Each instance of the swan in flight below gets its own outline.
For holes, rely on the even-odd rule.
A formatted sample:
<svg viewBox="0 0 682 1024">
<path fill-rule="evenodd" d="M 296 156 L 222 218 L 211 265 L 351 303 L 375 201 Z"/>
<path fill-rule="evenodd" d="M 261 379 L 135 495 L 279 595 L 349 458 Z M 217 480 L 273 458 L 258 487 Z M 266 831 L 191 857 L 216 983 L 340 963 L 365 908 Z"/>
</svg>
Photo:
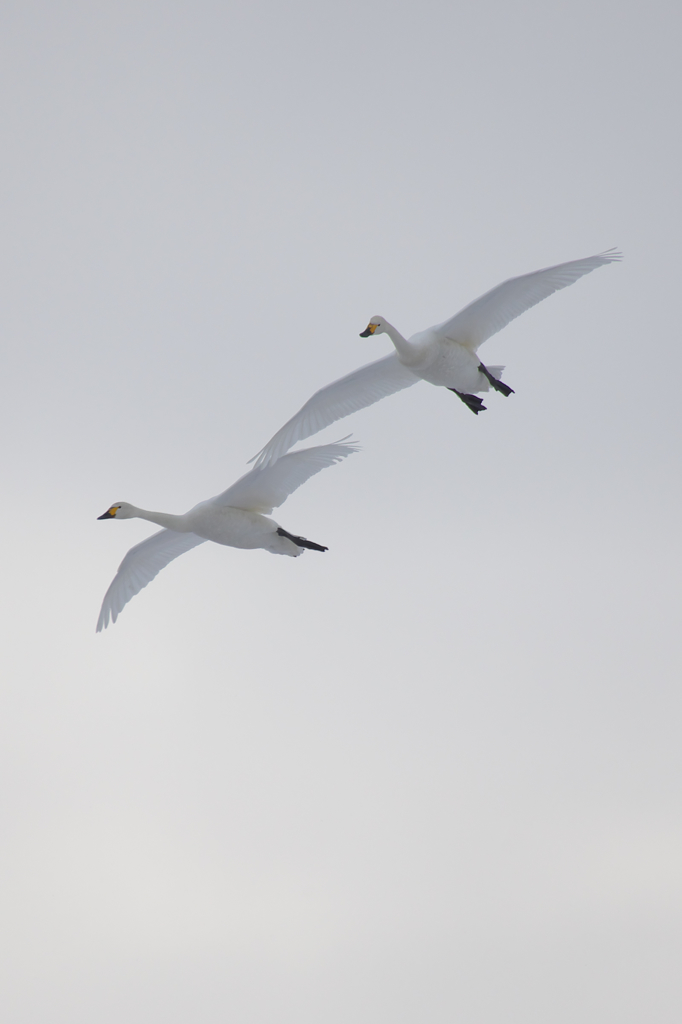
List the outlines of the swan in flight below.
<svg viewBox="0 0 682 1024">
<path fill-rule="evenodd" d="M 258 466 L 272 464 L 298 441 L 313 435 L 335 421 L 423 380 L 454 392 L 476 415 L 486 408 L 476 392 L 488 391 L 491 387 L 508 397 L 514 391 L 499 379 L 504 367 L 484 365 L 476 354 L 480 345 L 524 312 L 556 291 L 566 287 L 597 268 L 621 259 L 621 254 L 613 249 L 594 256 L 557 265 L 507 280 L 468 305 L 449 320 L 417 333 L 406 339 L 383 317 L 374 315 L 360 337 L 388 334 L 396 351 L 345 376 L 316 392 L 251 461 Z"/>
<path fill-rule="evenodd" d="M 114 622 L 126 604 L 168 564 L 180 555 L 207 540 L 232 547 L 250 549 L 262 548 L 273 553 L 297 557 L 306 548 L 322 552 L 326 547 L 288 532 L 267 516 L 292 493 L 312 476 L 360 449 L 345 438 L 337 443 L 308 448 L 286 455 L 270 467 L 255 467 L 222 493 L 198 504 L 181 516 L 147 511 L 121 501 L 109 507 L 99 520 L 141 518 L 164 527 L 128 551 L 104 597 L 97 625 L 97 633 Z"/>
</svg>

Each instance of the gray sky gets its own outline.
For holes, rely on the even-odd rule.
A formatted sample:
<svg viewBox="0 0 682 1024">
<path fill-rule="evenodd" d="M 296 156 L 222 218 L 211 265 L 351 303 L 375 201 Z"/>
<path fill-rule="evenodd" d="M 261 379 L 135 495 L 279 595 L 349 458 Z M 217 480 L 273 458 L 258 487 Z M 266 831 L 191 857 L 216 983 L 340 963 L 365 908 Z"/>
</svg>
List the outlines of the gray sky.
<svg viewBox="0 0 682 1024">
<path fill-rule="evenodd" d="M 678 5 L 662 3 L 358 3 L 24 3 L 5 3 L 0 58 L 3 102 L 2 293 L 4 483 L 3 680 L 0 722 L 1 1019 L 16 1024 L 272 1023 L 465 1024 L 677 1024 L 682 1013 L 682 821 L 680 816 L 679 385 L 680 178 Z M 325 432 L 319 441 L 354 431 L 365 451 L 308 483 L 276 515 L 284 527 L 330 546 L 297 560 L 204 545 L 164 571 L 102 636 L 93 632 L 101 599 L 125 550 L 152 531 L 147 523 L 95 521 L 114 500 L 177 513 L 224 488 L 245 470 L 245 463 L 318 386 L 389 351 L 388 338 L 358 338 L 371 315 L 382 314 L 406 334 L 440 321 L 504 278 L 618 245 L 627 257 L 544 302 L 484 346 L 486 363 L 505 363 L 514 397 L 493 396 L 476 419 L 448 392 L 421 384 Z"/>
</svg>

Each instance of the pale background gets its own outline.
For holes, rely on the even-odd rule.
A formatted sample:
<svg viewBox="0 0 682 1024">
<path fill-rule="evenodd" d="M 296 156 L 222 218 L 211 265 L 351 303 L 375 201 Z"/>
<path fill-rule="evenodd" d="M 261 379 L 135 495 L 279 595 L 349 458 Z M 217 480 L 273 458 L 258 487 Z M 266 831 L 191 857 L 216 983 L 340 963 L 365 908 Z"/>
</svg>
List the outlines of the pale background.
<svg viewBox="0 0 682 1024">
<path fill-rule="evenodd" d="M 4 2 L 0 52 L 2 122 L 3 570 L 4 667 L 0 719 L 1 1020 L 15 1024 L 423 1024 L 676 1024 L 682 1017 L 682 837 L 680 749 L 680 72 L 678 4 L 606 2 L 207 2 L 21 2 Z M 390 350 L 387 338 L 359 339 L 369 317 L 381 313 L 407 334 L 442 320 L 504 278 L 613 247 L 623 248 L 625 261 L 599 270 L 525 315 L 481 350 L 487 363 L 505 363 L 514 397 L 493 396 L 477 419 L 451 394 L 422 384 L 334 427 L 316 441 L 354 432 L 365 450 L 305 485 L 276 515 L 283 525 L 330 547 L 294 560 L 206 545 L 166 569 L 102 636 L 93 633 L 100 602 L 122 556 L 151 526 L 95 520 L 116 499 L 175 513 L 224 488 L 245 470 L 246 461 L 317 387 Z"/>
</svg>

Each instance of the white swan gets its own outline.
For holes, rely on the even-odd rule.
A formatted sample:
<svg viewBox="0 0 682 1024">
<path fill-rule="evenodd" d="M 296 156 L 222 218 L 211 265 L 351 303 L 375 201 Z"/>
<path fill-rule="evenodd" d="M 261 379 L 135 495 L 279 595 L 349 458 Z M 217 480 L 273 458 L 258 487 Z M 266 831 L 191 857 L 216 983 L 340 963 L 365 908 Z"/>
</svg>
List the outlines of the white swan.
<svg viewBox="0 0 682 1024">
<path fill-rule="evenodd" d="M 287 532 L 267 515 L 313 475 L 360 449 L 344 439 L 336 443 L 305 449 L 285 456 L 268 468 L 255 467 L 224 492 L 197 505 L 183 515 L 149 512 L 124 502 L 114 503 L 99 520 L 143 518 L 164 528 L 133 547 L 126 555 L 104 597 L 97 625 L 97 633 L 108 626 L 110 620 L 115 622 L 123 607 L 169 563 L 183 553 L 207 540 L 238 548 L 263 548 L 273 553 L 297 557 L 306 548 L 326 552 L 326 547 Z"/>
<path fill-rule="evenodd" d="M 565 287 L 597 268 L 621 259 L 621 253 L 610 250 L 601 254 L 547 268 L 505 281 L 467 306 L 449 320 L 415 334 L 407 341 L 384 317 L 374 316 L 360 337 L 386 333 L 394 344 L 396 352 L 351 373 L 316 392 L 251 461 L 259 465 L 272 464 L 298 441 L 311 436 L 335 421 L 423 380 L 454 391 L 476 415 L 486 408 L 474 392 L 488 391 L 490 386 L 508 396 L 513 390 L 498 380 L 504 367 L 484 366 L 476 354 L 480 345 L 518 316 L 556 291 Z"/>
</svg>

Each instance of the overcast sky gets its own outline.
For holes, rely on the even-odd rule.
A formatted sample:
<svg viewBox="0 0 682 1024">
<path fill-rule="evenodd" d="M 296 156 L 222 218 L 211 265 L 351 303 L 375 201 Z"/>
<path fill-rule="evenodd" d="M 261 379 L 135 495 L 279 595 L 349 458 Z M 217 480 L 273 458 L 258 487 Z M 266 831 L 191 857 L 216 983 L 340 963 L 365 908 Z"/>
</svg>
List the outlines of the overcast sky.
<svg viewBox="0 0 682 1024">
<path fill-rule="evenodd" d="M 454 1024 L 677 1024 L 682 1017 L 682 843 L 680 739 L 680 29 L 679 5 L 665 2 L 389 2 L 39 2 L 6 0 L 0 44 L 3 149 L 0 308 L 3 356 L 3 677 L 0 716 L 0 1017 L 11 1024 Z M 449 392 L 422 383 L 318 435 L 321 442 L 353 432 L 365 450 L 307 483 L 275 515 L 285 528 L 330 547 L 295 560 L 204 544 L 166 569 L 103 635 L 93 632 L 102 598 L 126 550 L 153 530 L 145 522 L 96 522 L 114 500 L 177 513 L 228 486 L 278 427 L 319 387 L 390 350 L 388 337 L 358 338 L 371 315 L 384 315 L 406 335 L 440 321 L 505 278 L 614 247 L 626 255 L 526 313 L 480 351 L 487 364 L 504 364 L 514 396 L 492 395 L 477 419 Z"/>
</svg>

